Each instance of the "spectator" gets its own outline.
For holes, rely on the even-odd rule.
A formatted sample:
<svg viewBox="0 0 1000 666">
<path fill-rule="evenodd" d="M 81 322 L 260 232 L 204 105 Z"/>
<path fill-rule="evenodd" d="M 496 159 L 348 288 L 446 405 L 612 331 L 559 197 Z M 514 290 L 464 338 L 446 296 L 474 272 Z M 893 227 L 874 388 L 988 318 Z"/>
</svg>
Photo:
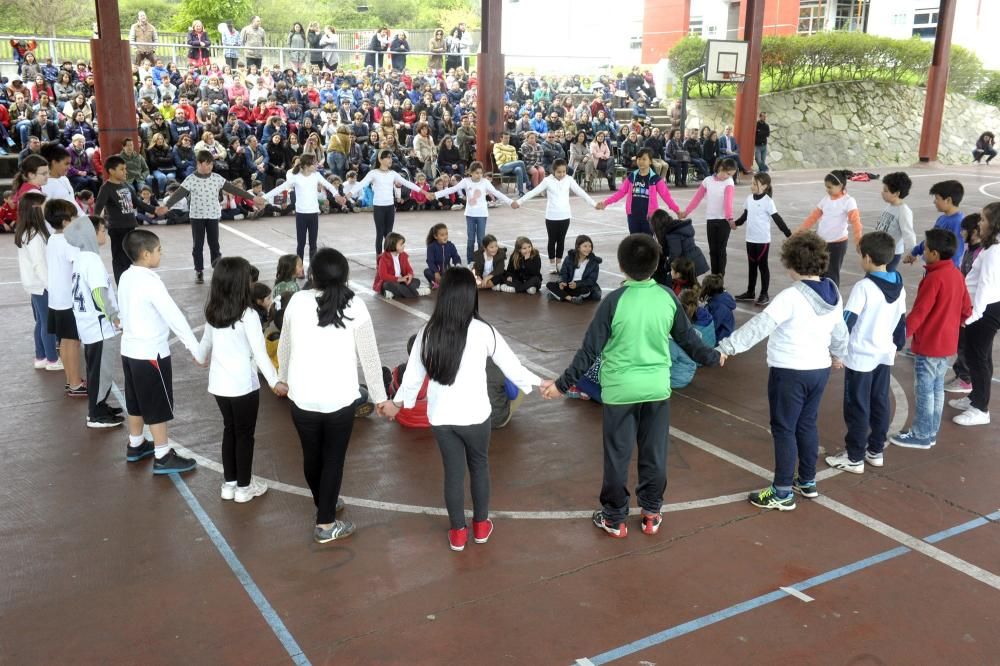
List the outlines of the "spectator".
<svg viewBox="0 0 1000 666">
<path fill-rule="evenodd" d="M 240 56 L 240 51 L 237 47 L 242 46 L 241 36 L 239 32 L 235 30 L 231 21 L 227 21 L 218 25 L 222 47 L 224 47 L 223 54 L 225 61 L 230 68 L 235 70 L 237 68 Z"/>
<path fill-rule="evenodd" d="M 606 134 L 603 132 L 598 132 L 590 146 L 591 166 L 595 174 L 602 174 L 607 180 L 609 190 L 613 192 L 616 190 L 615 177 L 615 164 L 611 154 L 610 147 L 606 140 Z"/>
<path fill-rule="evenodd" d="M 188 54 L 188 60 L 189 66 L 198 68 L 207 67 L 211 64 L 210 59 L 210 50 L 211 42 L 210 38 L 204 29 L 203 23 L 199 20 L 193 20 L 192 27 L 187 36 Z"/>
<path fill-rule="evenodd" d="M 303 64 L 307 59 L 308 51 L 307 53 L 308 41 L 303 27 L 300 22 L 294 22 L 289 33 L 287 40 L 287 46 L 289 47 L 288 56 L 291 62 L 293 70 L 297 73 L 301 70 Z"/>
<path fill-rule="evenodd" d="M 445 38 L 443 29 L 439 28 L 435 30 L 433 36 L 428 45 L 428 50 L 431 54 L 428 58 L 428 68 L 437 72 L 443 68 L 444 55 L 447 51 L 447 42 Z"/>
<path fill-rule="evenodd" d="M 368 45 L 368 48 L 365 54 L 365 67 L 373 69 L 377 71 L 381 70 L 383 66 L 384 54 L 388 49 L 390 41 L 388 28 L 384 26 L 374 33 Z"/>
<path fill-rule="evenodd" d="M 690 159 L 690 155 L 684 147 L 680 129 L 673 129 L 671 132 L 665 148 L 665 157 L 668 164 L 675 175 L 675 184 L 679 187 L 686 187 L 686 183 Z"/>
<path fill-rule="evenodd" d="M 767 116 L 766 112 L 760 112 L 755 131 L 755 159 L 759 173 L 767 173 L 769 169 L 766 163 L 768 139 L 770 135 L 770 128 L 767 122 Z"/>
<path fill-rule="evenodd" d="M 306 37 L 309 48 L 309 62 L 311 67 L 322 69 L 324 61 L 321 41 L 323 33 L 318 22 L 314 21 L 308 24 Z"/>
<path fill-rule="evenodd" d="M 339 63 L 339 55 L 337 49 L 339 45 L 339 38 L 334 27 L 330 25 L 327 25 L 320 40 L 320 45 L 322 49 L 322 55 L 323 63 L 328 70 L 333 71 L 337 70 Z"/>
<path fill-rule="evenodd" d="M 263 54 L 263 48 L 266 44 L 266 35 L 265 31 L 261 26 L 261 20 L 259 16 L 255 16 L 251 19 L 251 23 L 243 28 L 240 34 L 240 38 L 242 43 L 246 48 L 245 52 L 246 62 L 248 69 L 255 67 L 259 70 L 262 66 Z"/>
<path fill-rule="evenodd" d="M 471 37 L 467 31 L 465 22 L 461 22 L 451 31 L 448 42 L 448 54 L 445 69 L 447 71 L 456 70 L 460 68 L 464 70 L 468 70 L 468 61 L 464 56 L 470 52 L 472 43 Z"/>
<path fill-rule="evenodd" d="M 48 112 L 43 109 L 36 112 L 29 129 L 31 135 L 37 137 L 43 144 L 54 141 L 58 141 L 62 138 L 56 123 L 48 118 Z M 22 145 L 27 145 L 26 137 L 22 141 Z"/>
<path fill-rule="evenodd" d="M 155 27 L 149 22 L 145 11 L 138 11 L 137 16 L 137 22 L 132 25 L 129 30 L 128 41 L 135 49 L 135 64 L 139 65 L 146 61 L 152 64 L 156 61 L 155 51 L 158 40 L 158 34 Z"/>
<path fill-rule="evenodd" d="M 741 173 L 746 174 L 751 173 L 743 164 L 739 155 L 739 146 L 733 134 L 733 126 L 727 126 L 724 131 L 724 135 L 719 139 L 718 151 L 719 153 L 718 157 L 723 159 L 727 158 L 731 158 L 735 160 Z"/>
<path fill-rule="evenodd" d="M 173 158 L 175 166 L 175 173 L 177 181 L 181 182 L 195 170 L 195 154 L 193 148 L 192 138 L 191 134 L 183 134 L 177 142 L 172 151 Z"/>
<path fill-rule="evenodd" d="M 589 143 L 588 145 L 586 132 L 581 130 L 575 133 L 574 140 L 570 143 L 568 164 L 567 165 L 569 173 L 576 175 L 579 181 L 581 176 L 592 173 L 590 166 L 591 160 Z"/>
<path fill-rule="evenodd" d="M 163 133 L 158 132 L 153 134 L 147 154 L 146 159 L 150 174 L 145 181 L 153 190 L 154 194 L 158 197 L 164 196 L 169 182 L 176 180 L 176 167 L 171 150 Z"/>
<path fill-rule="evenodd" d="M 73 137 L 68 149 L 70 156 L 70 164 L 67 174 L 75 192 L 85 189 L 98 193 L 100 186 L 100 180 L 97 175 L 95 166 L 86 149 L 84 135 L 78 134 Z"/>
<path fill-rule="evenodd" d="M 406 33 L 401 31 L 396 34 L 388 49 L 391 54 L 391 64 L 393 69 L 397 71 L 402 72 L 406 69 L 407 53 L 411 50 L 408 41 Z"/>
<path fill-rule="evenodd" d="M 566 160 L 566 153 L 564 147 L 556 139 L 555 132 L 550 130 L 546 135 L 545 141 L 542 142 L 543 160 L 543 164 L 546 174 L 552 174 L 552 163 L 557 159 Z M 572 176 L 572 169 L 568 169 L 568 173 Z"/>
<path fill-rule="evenodd" d="M 126 168 L 126 181 L 137 192 L 146 184 L 150 177 L 150 171 L 147 163 L 142 154 L 136 151 L 132 138 L 126 138 L 122 140 L 122 151 L 118 156 L 122 158 L 125 162 Z"/>
<path fill-rule="evenodd" d="M 987 131 L 982 133 L 976 142 L 975 148 L 972 152 L 974 163 L 979 163 L 983 156 L 987 157 L 985 164 L 988 164 L 997 154 L 995 147 L 995 135 L 991 132 Z"/>
</svg>

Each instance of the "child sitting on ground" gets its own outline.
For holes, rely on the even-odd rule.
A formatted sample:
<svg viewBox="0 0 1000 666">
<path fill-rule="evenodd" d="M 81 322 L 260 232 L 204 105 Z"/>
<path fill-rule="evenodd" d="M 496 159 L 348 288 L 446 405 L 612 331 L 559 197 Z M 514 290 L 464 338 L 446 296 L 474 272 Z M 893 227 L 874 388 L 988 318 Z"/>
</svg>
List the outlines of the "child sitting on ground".
<svg viewBox="0 0 1000 666">
<path fill-rule="evenodd" d="M 273 291 L 273 298 L 281 310 L 287 304 L 292 295 L 300 290 L 299 280 L 305 278 L 303 260 L 295 254 L 287 254 L 280 257 L 277 264 L 275 280 Z"/>
<path fill-rule="evenodd" d="M 701 298 L 705 303 L 715 323 L 716 340 L 721 341 L 727 338 L 735 328 L 734 312 L 736 305 L 735 298 L 725 290 L 723 276 L 712 274 L 703 277 L 701 287 Z"/>
<path fill-rule="evenodd" d="M 542 281 L 540 256 L 528 237 L 518 237 L 515 242 L 515 247 L 506 270 L 505 283 L 500 286 L 500 291 L 507 293 L 521 293 L 536 294 L 541 287 Z"/>
<path fill-rule="evenodd" d="M 176 202 L 173 206 L 169 207 L 166 217 L 166 224 L 170 225 L 177 224 L 186 224 L 190 222 L 189 215 L 189 198 L 185 197 Z M 171 182 L 166 188 L 165 193 L 168 198 L 174 194 L 180 187 L 179 183 L 175 182 Z"/>
<path fill-rule="evenodd" d="M 83 213 L 89 216 L 94 214 L 95 205 L 96 201 L 94 193 L 88 189 L 83 189 L 78 192 L 76 196 L 77 202 Z"/>
<path fill-rule="evenodd" d="M 598 283 L 599 269 L 602 259 L 593 253 L 593 242 L 588 235 L 579 235 L 575 242 L 575 249 L 568 251 L 562 264 L 558 281 L 552 281 L 546 284 L 546 293 L 551 300 L 571 302 L 579 305 L 588 300 L 601 300 L 601 289 Z"/>
<path fill-rule="evenodd" d="M 698 285 L 695 271 L 696 271 L 694 262 L 690 259 L 686 257 L 678 257 L 671 262 L 670 267 L 670 277 L 671 281 L 670 285 L 675 295 L 678 295 L 684 290 Z"/>
<path fill-rule="evenodd" d="M 413 298 L 430 293 L 430 288 L 421 285 L 419 279 L 414 278 L 414 273 L 404 249 L 405 245 L 405 238 L 398 233 L 390 232 L 386 237 L 384 243 L 384 251 L 377 260 L 376 275 L 372 290 L 390 300 L 397 298 Z"/>
<path fill-rule="evenodd" d="M 495 236 L 487 233 L 483 239 L 482 247 L 474 253 L 472 269 L 477 281 L 478 288 L 499 291 L 504 283 L 507 255 L 507 249 L 500 246 Z"/>
<path fill-rule="evenodd" d="M 709 310 L 700 304 L 700 288 L 696 285 L 689 289 L 685 289 L 679 296 L 679 301 L 696 332 L 706 346 L 713 347 L 717 344 L 714 321 Z M 671 389 L 677 389 L 684 388 L 692 382 L 697 369 L 701 365 L 692 359 L 672 338 L 670 344 L 671 366 L 670 377 Z"/>
<path fill-rule="evenodd" d="M 449 266 L 461 266 L 461 260 L 455 245 L 448 240 L 449 235 L 447 225 L 439 223 L 431 227 L 426 239 L 427 247 L 427 267 L 423 272 L 432 289 L 438 288 L 442 276 Z"/>
<path fill-rule="evenodd" d="M 266 331 L 271 317 L 271 309 L 273 302 L 271 289 L 267 284 L 260 282 L 253 282 L 251 289 L 252 302 L 251 306 L 260 319 L 262 331 Z"/>
<path fill-rule="evenodd" d="M 16 222 L 17 212 L 17 208 L 13 202 L 13 192 L 10 190 L 4 190 L 2 194 L 3 199 L 3 203 L 0 207 L 0 230 L 6 233 L 13 231 Z"/>
</svg>

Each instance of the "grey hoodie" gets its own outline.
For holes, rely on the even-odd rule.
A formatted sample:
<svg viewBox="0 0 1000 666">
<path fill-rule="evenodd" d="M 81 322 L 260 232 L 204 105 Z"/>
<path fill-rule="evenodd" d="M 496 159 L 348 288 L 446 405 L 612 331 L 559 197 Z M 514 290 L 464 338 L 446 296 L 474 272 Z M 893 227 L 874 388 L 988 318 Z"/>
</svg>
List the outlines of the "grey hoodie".
<svg viewBox="0 0 1000 666">
<path fill-rule="evenodd" d="M 88 216 L 79 216 L 64 228 L 63 234 L 67 243 L 72 246 L 78 248 L 83 252 L 89 252 L 99 255 L 100 251 L 95 228 L 92 222 Z M 107 287 L 95 287 L 94 301 L 102 310 L 110 322 L 119 319 L 119 313 L 115 308 Z"/>
</svg>

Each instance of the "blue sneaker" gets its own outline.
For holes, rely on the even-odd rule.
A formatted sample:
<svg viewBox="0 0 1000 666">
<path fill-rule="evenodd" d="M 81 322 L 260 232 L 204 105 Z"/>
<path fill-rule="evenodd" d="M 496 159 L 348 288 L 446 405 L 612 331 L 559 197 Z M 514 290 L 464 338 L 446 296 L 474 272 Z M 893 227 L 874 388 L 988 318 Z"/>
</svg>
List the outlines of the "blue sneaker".
<svg viewBox="0 0 1000 666">
<path fill-rule="evenodd" d="M 918 438 L 910 432 L 902 432 L 889 437 L 890 442 L 900 447 L 918 449 L 928 450 L 936 444 L 936 440 L 930 440 Z"/>
<path fill-rule="evenodd" d="M 815 498 L 819 496 L 818 489 L 816 481 L 802 482 L 796 478 L 793 482 L 792 490 L 806 498 Z"/>
</svg>

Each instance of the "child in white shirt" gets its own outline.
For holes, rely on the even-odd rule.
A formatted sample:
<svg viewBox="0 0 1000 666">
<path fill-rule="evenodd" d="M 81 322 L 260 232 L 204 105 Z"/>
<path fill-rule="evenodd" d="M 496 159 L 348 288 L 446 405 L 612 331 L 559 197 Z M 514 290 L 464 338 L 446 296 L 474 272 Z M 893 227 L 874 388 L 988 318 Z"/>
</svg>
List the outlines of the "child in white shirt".
<svg viewBox="0 0 1000 666">
<path fill-rule="evenodd" d="M 887 205 L 882 211 L 875 227 L 875 231 L 883 231 L 889 233 L 895 241 L 895 254 L 893 258 L 887 265 L 886 270 L 892 272 L 896 270 L 899 264 L 903 253 L 908 249 L 916 245 L 916 236 L 914 231 L 912 211 L 903 200 L 908 196 L 913 182 L 905 172 L 895 172 L 885 175 L 882 179 L 882 188 L 881 195 L 883 200 Z"/>
<path fill-rule="evenodd" d="M 378 256 L 382 251 L 385 236 L 393 230 L 395 214 L 395 187 L 404 186 L 413 191 L 419 191 L 420 187 L 391 170 L 392 160 L 392 152 L 386 149 L 381 149 L 377 156 L 378 167 L 369 171 L 363 179 L 355 185 L 353 191 L 358 192 L 364 189 L 367 185 L 372 184 L 374 193 L 373 206 L 373 212 L 375 227 L 375 251 Z"/>
<path fill-rule="evenodd" d="M 52 230 L 46 248 L 48 303 L 47 331 L 61 341 L 59 347 L 66 377 L 66 395 L 72 397 L 86 397 L 88 393 L 80 373 L 80 343 L 75 318 L 72 311 L 73 305 L 72 286 L 73 262 L 79 250 L 66 242 L 62 229 L 77 216 L 76 205 L 61 199 L 51 199 L 45 203 L 44 218 Z"/>
<path fill-rule="evenodd" d="M 778 213 L 772 198 L 773 195 L 770 176 L 760 171 L 751 181 L 751 195 L 747 197 L 744 212 L 735 222 L 736 227 L 746 223 L 746 246 L 749 268 L 747 291 L 734 297 L 738 301 L 756 301 L 757 306 L 766 306 L 769 302 L 769 290 L 770 274 L 768 260 L 771 241 L 771 223 L 776 224 L 786 237 L 791 236 L 791 231 Z M 756 298 L 756 287 L 758 271 L 761 279 L 761 295 Z"/>
<path fill-rule="evenodd" d="M 486 226 L 488 214 L 487 194 L 516 209 L 519 205 L 493 187 L 492 183 L 483 177 L 484 168 L 481 162 L 473 161 L 469 166 L 466 177 L 455 185 L 435 192 L 435 199 L 443 199 L 454 193 L 461 191 L 466 201 L 467 241 L 467 263 L 472 263 L 474 251 L 482 248 L 483 240 L 486 233 Z"/>
<path fill-rule="evenodd" d="M 308 234 L 310 259 L 314 256 L 317 249 L 318 221 L 320 212 L 319 187 L 322 187 L 332 194 L 337 202 L 342 204 L 346 202 L 337 189 L 332 185 L 317 171 L 315 155 L 306 154 L 300 157 L 297 163 L 292 169 L 287 180 L 282 184 L 263 195 L 265 199 L 273 202 L 274 197 L 283 192 L 295 190 L 295 212 L 297 243 L 296 254 L 302 259 Z"/>
</svg>

